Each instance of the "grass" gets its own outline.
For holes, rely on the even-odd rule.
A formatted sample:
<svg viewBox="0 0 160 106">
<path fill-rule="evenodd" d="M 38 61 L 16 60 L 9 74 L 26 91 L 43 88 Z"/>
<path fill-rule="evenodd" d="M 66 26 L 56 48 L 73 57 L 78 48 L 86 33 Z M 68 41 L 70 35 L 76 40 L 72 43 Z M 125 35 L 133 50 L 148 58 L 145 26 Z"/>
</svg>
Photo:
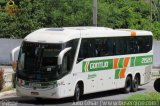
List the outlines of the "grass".
<svg viewBox="0 0 160 106">
<path fill-rule="evenodd" d="M 156 100 L 160 101 L 160 93 L 156 92 L 149 92 L 145 94 L 138 94 L 132 95 L 125 100 Z"/>
<path fill-rule="evenodd" d="M 128 98 L 123 101 L 126 103 L 127 101 L 127 103 L 131 101 L 132 103 L 133 104 L 124 104 L 123 106 L 159 106 L 160 104 L 159 105 L 160 101 L 160 93 L 156 92 L 147 92 L 149 93 L 141 94 L 137 94 L 129 96 Z"/>
</svg>

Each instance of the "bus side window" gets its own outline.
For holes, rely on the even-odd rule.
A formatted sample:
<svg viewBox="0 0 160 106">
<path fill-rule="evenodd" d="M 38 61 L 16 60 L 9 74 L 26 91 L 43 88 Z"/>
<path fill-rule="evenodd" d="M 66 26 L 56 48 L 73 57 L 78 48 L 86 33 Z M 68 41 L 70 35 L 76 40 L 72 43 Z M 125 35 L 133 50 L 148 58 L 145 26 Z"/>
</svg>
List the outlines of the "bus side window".
<svg viewBox="0 0 160 106">
<path fill-rule="evenodd" d="M 146 52 L 149 52 L 152 48 L 152 36 L 147 36 L 149 37 L 145 37 L 145 42 L 146 40 L 145 46 L 146 44 L 146 50 L 145 48 Z"/>
<path fill-rule="evenodd" d="M 78 57 L 77 62 L 79 62 L 86 58 L 95 57 L 96 56 L 96 52 L 95 45 L 94 46 L 95 40 L 93 39 L 82 39 L 80 48 Z"/>
<path fill-rule="evenodd" d="M 138 36 L 136 37 L 130 37 L 129 41 L 128 39 L 129 44 L 127 45 L 129 45 L 127 54 L 132 54 L 145 53 L 149 52 L 152 48 L 152 36 Z"/>
<path fill-rule="evenodd" d="M 105 40 L 104 46 L 105 48 L 105 52 L 104 56 L 112 56 L 114 54 L 115 50 L 113 49 L 115 49 L 115 45 L 113 44 L 115 44 L 113 38 L 108 38 L 106 39 Z"/>
<path fill-rule="evenodd" d="M 102 46 L 102 42 L 101 39 L 96 39 L 95 41 L 95 45 L 96 57 L 102 56 L 100 55 L 103 53 L 101 53 L 103 45 Z"/>
<path fill-rule="evenodd" d="M 85 43 L 83 39 L 81 42 L 81 43 L 79 51 L 79 53 L 77 61 L 78 62 L 82 61 L 84 58 L 84 48 L 85 50 L 84 46 L 85 48 Z"/>
<path fill-rule="evenodd" d="M 67 69 L 69 72 L 72 68 L 75 56 L 76 52 L 79 39 L 74 39 L 72 40 L 68 42 L 67 41 L 67 45 L 66 43 L 67 47 L 72 47 L 72 49 L 67 53 L 66 53 L 65 57 L 66 55 L 67 63 Z"/>
<path fill-rule="evenodd" d="M 114 42 L 109 39 L 107 39 L 106 42 L 106 50 L 108 55 L 106 56 L 110 56 L 113 55 L 113 43 L 111 42 Z"/>
<path fill-rule="evenodd" d="M 107 56 L 111 55 L 110 48 L 109 42 L 110 43 L 108 39 L 102 38 L 98 38 L 100 39 L 96 39 L 95 42 L 95 53 L 96 57 Z"/>
<path fill-rule="evenodd" d="M 128 37 L 116 37 L 98 38 L 94 38 L 82 39 L 81 45 L 80 47 L 79 54 L 77 62 L 79 62 L 84 59 L 86 58 L 95 57 L 110 56 L 117 55 L 134 54 L 141 53 L 145 53 L 151 50 L 152 48 L 152 36 L 142 36 L 130 37 L 126 36 Z"/>
<path fill-rule="evenodd" d="M 152 36 L 139 36 L 137 37 L 135 43 L 136 41 L 135 47 L 136 45 L 136 52 L 134 53 L 145 53 L 149 52 L 152 48 Z"/>
<path fill-rule="evenodd" d="M 116 42 L 115 47 L 116 45 L 116 50 L 115 55 L 123 55 L 125 53 L 124 50 L 124 43 L 123 38 L 117 38 L 115 44 Z"/>
<path fill-rule="evenodd" d="M 127 46 L 128 51 L 127 49 L 127 54 L 134 54 L 135 52 L 135 44 L 136 46 L 135 42 L 135 38 L 133 37 L 129 37 L 128 40 L 128 48 Z"/>
</svg>

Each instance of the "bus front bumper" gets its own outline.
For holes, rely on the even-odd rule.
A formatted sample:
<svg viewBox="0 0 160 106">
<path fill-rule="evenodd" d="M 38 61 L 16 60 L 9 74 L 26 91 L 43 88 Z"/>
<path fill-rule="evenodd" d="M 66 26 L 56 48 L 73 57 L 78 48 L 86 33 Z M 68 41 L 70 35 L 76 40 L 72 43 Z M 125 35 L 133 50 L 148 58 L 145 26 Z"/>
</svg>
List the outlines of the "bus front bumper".
<svg viewBox="0 0 160 106">
<path fill-rule="evenodd" d="M 60 91 L 61 88 L 59 87 L 58 89 L 58 87 L 50 89 L 41 89 L 27 88 L 22 87 L 18 86 L 16 86 L 16 90 L 17 96 L 26 97 L 33 97 L 48 98 L 55 98 L 56 99 L 63 98 L 63 97 Z"/>
</svg>

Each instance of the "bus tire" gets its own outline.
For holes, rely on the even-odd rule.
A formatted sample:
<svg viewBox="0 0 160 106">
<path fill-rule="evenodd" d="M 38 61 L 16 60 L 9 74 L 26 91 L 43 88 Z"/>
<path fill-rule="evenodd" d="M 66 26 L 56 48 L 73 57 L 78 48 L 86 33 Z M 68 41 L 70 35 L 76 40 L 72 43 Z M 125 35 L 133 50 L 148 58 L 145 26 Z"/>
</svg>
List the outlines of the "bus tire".
<svg viewBox="0 0 160 106">
<path fill-rule="evenodd" d="M 81 95 L 81 91 L 79 90 L 81 90 L 78 83 L 77 83 L 75 88 L 74 99 L 75 102 L 80 100 Z"/>
<path fill-rule="evenodd" d="M 125 83 L 125 87 L 123 89 L 124 93 L 129 93 L 131 90 L 132 80 L 130 76 L 127 76 Z"/>
<path fill-rule="evenodd" d="M 133 81 L 132 80 L 132 85 L 131 90 L 132 92 L 136 92 L 138 90 L 139 80 L 138 76 L 136 75 Z"/>
<path fill-rule="evenodd" d="M 160 78 L 159 78 L 155 80 L 154 85 L 154 89 L 158 92 L 160 92 Z"/>
</svg>

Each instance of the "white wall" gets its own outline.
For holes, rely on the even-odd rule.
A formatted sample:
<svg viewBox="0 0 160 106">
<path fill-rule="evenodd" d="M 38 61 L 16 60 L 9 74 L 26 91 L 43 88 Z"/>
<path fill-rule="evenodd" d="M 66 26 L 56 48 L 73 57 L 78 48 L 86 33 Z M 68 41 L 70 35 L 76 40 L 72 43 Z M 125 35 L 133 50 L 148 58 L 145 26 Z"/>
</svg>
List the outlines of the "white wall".
<svg viewBox="0 0 160 106">
<path fill-rule="evenodd" d="M 160 67 L 160 41 L 154 41 L 154 47 L 153 45 L 154 55 L 153 64 L 155 65 L 159 65 Z"/>
<path fill-rule="evenodd" d="M 11 64 L 10 53 L 12 49 L 20 45 L 21 45 L 22 39 L 7 39 L 3 38 L 5 39 L 0 39 L 0 64 Z M 16 57 L 17 59 L 18 54 L 15 55 L 17 55 Z"/>
</svg>

